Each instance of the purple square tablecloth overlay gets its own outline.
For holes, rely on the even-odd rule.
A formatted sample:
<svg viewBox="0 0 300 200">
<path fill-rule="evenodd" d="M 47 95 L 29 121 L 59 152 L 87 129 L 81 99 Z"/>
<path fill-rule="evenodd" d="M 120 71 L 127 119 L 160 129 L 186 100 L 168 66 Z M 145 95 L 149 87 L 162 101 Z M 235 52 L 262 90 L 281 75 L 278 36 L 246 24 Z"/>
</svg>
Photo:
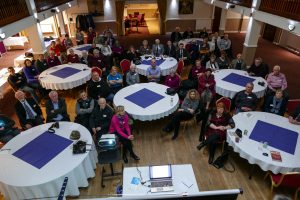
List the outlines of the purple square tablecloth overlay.
<svg viewBox="0 0 300 200">
<path fill-rule="evenodd" d="M 234 73 L 230 73 L 230 74 L 223 78 L 222 80 L 230 83 L 235 84 L 240 86 L 245 87 L 247 83 L 255 81 L 255 79 L 253 78 L 248 77 Z"/>
<path fill-rule="evenodd" d="M 297 144 L 298 137 L 298 133 L 284 128 L 258 120 L 249 138 L 258 142 L 267 142 L 269 146 L 271 146 L 280 150 L 291 154 L 294 155 L 296 146 Z"/>
<path fill-rule="evenodd" d="M 78 48 L 75 49 L 79 51 L 85 51 L 83 50 L 88 51 L 92 46 L 91 45 L 88 45 Z"/>
<path fill-rule="evenodd" d="M 63 68 L 54 72 L 50 73 L 50 74 L 58 77 L 64 79 L 69 77 L 81 71 L 81 70 L 70 67 L 66 67 L 64 68 Z"/>
<path fill-rule="evenodd" d="M 143 108 L 146 108 L 151 105 L 155 103 L 164 98 L 164 96 L 163 96 L 145 88 L 144 88 L 124 98 L 139 106 Z"/>
<path fill-rule="evenodd" d="M 73 141 L 52 133 L 50 133 L 46 131 L 31 141 L 15 152 L 14 151 L 13 155 L 22 160 L 39 169 L 40 169 L 44 166 L 54 158 L 61 152 L 71 144 L 73 143 Z"/>
<path fill-rule="evenodd" d="M 159 59 L 157 60 L 156 61 L 156 65 L 158 66 L 162 64 L 165 60 L 163 59 Z M 147 65 L 151 65 L 151 60 L 142 60 L 142 64 Z"/>
</svg>

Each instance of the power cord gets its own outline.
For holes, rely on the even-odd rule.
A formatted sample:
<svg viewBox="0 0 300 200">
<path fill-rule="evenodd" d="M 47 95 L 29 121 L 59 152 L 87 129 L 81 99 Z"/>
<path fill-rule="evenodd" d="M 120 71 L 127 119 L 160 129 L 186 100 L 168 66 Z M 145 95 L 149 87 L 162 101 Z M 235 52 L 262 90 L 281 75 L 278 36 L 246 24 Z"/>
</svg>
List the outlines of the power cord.
<svg viewBox="0 0 300 200">
<path fill-rule="evenodd" d="M 136 163 L 136 168 L 140 178 L 141 182 L 142 186 L 143 185 L 147 182 L 145 181 L 143 181 L 143 179 L 141 171 L 139 169 L 137 164 Z"/>
</svg>

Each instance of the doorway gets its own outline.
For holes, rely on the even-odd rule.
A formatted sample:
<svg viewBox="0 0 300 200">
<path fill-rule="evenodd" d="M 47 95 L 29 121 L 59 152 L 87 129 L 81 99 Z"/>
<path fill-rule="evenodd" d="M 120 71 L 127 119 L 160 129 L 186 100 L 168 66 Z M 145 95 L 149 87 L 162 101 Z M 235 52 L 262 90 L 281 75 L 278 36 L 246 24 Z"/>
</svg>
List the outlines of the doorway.
<svg viewBox="0 0 300 200">
<path fill-rule="evenodd" d="M 276 27 L 269 24 L 265 24 L 263 34 L 263 38 L 269 41 L 273 42 L 274 40 L 277 28 Z"/>
<path fill-rule="evenodd" d="M 157 3 L 138 4 L 134 3 L 125 3 L 124 14 L 126 31 L 126 35 L 143 35 L 156 34 L 160 34 L 159 16 L 158 7 Z"/>
</svg>

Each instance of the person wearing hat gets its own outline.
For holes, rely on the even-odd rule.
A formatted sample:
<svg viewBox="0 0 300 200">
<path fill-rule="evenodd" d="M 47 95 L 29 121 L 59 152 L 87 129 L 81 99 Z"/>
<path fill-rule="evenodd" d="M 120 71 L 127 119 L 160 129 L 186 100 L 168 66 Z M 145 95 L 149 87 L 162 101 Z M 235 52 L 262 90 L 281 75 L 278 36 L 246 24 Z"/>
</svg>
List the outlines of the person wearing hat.
<svg viewBox="0 0 300 200">
<path fill-rule="evenodd" d="M 216 83 L 214 77 L 213 73 L 212 75 L 212 70 L 211 68 L 207 68 L 204 75 L 200 76 L 199 75 L 198 84 L 198 91 L 200 95 L 201 99 L 201 100 L 205 105 L 206 103 L 206 110 L 208 110 L 210 105 L 210 103 L 215 95 L 215 87 Z"/>
</svg>

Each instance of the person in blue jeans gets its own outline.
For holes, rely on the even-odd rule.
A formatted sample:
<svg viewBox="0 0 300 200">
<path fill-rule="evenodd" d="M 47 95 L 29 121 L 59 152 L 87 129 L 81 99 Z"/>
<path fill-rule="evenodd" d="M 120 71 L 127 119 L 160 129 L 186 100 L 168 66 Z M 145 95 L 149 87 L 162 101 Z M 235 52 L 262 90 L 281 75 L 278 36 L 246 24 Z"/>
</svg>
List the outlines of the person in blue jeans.
<svg viewBox="0 0 300 200">
<path fill-rule="evenodd" d="M 107 77 L 107 81 L 110 88 L 113 94 L 115 94 L 122 88 L 123 84 L 123 79 L 121 74 L 119 73 L 118 72 L 117 67 L 113 66 L 111 70 L 111 72 Z"/>
</svg>

